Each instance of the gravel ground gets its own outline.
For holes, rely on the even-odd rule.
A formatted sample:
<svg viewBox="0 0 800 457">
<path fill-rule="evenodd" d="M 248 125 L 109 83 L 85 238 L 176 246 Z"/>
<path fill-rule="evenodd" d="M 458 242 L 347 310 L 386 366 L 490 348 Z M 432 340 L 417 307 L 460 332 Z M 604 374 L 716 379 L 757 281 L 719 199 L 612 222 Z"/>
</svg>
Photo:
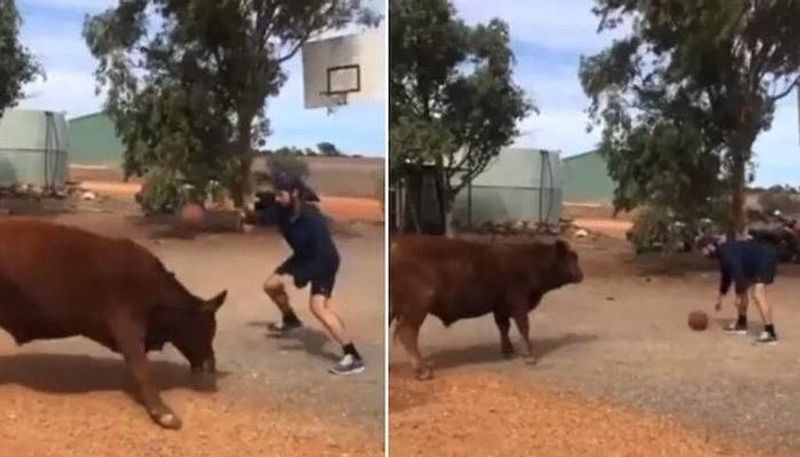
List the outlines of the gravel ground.
<svg viewBox="0 0 800 457">
<path fill-rule="evenodd" d="M 428 319 L 422 329 L 421 349 L 434 360 L 436 375 L 445 379 L 467 372 L 490 373 L 535 387 L 554 387 L 653 414 L 672 415 L 689 429 L 702 429 L 715 436 L 735 436 L 754 448 L 800 456 L 800 334 L 795 324 L 800 318 L 800 310 L 794 306 L 798 268 L 781 266 L 776 284 L 768 289 L 768 297 L 775 307 L 776 325 L 782 341 L 777 346 L 755 346 L 751 340 L 761 328 L 757 312 L 751 311 L 752 331 L 746 338 L 723 334 L 720 327 L 736 314 L 731 305 L 716 314 L 712 309 L 718 280 L 712 262 L 687 262 L 683 269 L 657 269 L 654 262 L 632 262 L 620 242 L 604 239 L 597 242 L 579 242 L 581 260 L 587 280 L 578 286 L 568 287 L 546 296 L 541 307 L 532 315 L 532 336 L 541 362 L 530 368 L 517 359 L 505 360 L 500 356 L 498 334 L 491 317 L 459 322 L 445 330 L 436 319 Z M 709 330 L 695 333 L 687 329 L 687 314 L 694 309 L 704 310 L 712 316 Z M 399 343 L 391 346 L 392 371 L 402 375 L 410 371 Z M 389 385 L 394 389 L 394 374 Z M 481 400 L 469 396 L 469 402 Z"/>
<path fill-rule="evenodd" d="M 107 457 L 150 456 L 168 457 L 235 456 L 383 456 L 382 444 L 363 430 L 286 408 L 282 405 L 248 401 L 217 395 L 203 395 L 182 391 L 170 392 L 166 397 L 188 420 L 180 432 L 165 431 L 149 424 L 138 407 L 123 394 L 115 392 L 90 392 L 66 395 L 52 394 L 3 387 L 0 392 L 4 399 L 4 412 L 0 415 L 0 455 L 19 457 L 57 456 L 62 457 L 102 456 Z"/>
<path fill-rule="evenodd" d="M 552 391 L 495 375 L 476 373 L 458 373 L 427 383 L 419 383 L 406 376 L 391 376 L 390 454 L 394 457 L 406 457 L 436 455 L 442 457 L 472 455 L 505 457 L 526 456 L 571 457 L 576 456 L 595 457 L 653 457 L 657 456 L 672 457 L 756 457 L 765 455 L 719 440 L 700 431 L 689 430 L 674 420 L 649 414 L 642 414 L 594 400 L 588 400 L 578 395 Z"/>
</svg>

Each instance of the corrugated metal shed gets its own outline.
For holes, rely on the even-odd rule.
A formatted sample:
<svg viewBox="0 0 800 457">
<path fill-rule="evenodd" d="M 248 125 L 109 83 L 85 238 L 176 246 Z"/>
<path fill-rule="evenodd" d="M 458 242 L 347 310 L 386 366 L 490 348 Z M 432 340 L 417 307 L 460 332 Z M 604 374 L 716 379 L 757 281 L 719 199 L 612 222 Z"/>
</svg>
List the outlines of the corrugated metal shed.
<svg viewBox="0 0 800 457">
<path fill-rule="evenodd" d="M 589 203 L 608 204 L 613 201 L 613 195 L 616 185 L 609 176 L 605 159 L 595 150 L 562 159 L 564 184 L 564 201 L 568 203 Z"/>
<path fill-rule="evenodd" d="M 63 113 L 31 110 L 6 110 L 0 121 L 0 185 L 31 184 L 46 187 L 59 187 L 64 185 L 68 175 L 68 154 L 69 144 L 68 127 Z"/>
<path fill-rule="evenodd" d="M 70 138 L 70 156 L 72 164 L 81 165 L 96 165 L 114 167 L 120 167 L 123 162 L 124 147 L 117 136 L 113 123 L 106 113 L 100 112 L 74 118 L 69 120 Z"/>
<path fill-rule="evenodd" d="M 464 190 L 457 196 L 454 208 L 454 220 L 460 225 L 476 225 L 486 222 L 528 221 L 536 223 L 540 222 L 557 223 L 561 215 L 562 205 L 562 187 L 561 164 L 558 152 L 523 148 L 505 148 L 483 173 L 474 179 L 470 188 Z"/>
</svg>

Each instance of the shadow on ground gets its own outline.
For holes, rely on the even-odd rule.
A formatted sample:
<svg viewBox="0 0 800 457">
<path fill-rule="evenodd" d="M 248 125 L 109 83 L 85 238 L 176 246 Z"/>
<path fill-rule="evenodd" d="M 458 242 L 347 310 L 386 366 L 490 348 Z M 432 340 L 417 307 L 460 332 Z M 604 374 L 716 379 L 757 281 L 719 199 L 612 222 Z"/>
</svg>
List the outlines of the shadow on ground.
<svg viewBox="0 0 800 457">
<path fill-rule="evenodd" d="M 14 384 L 45 393 L 60 394 L 78 394 L 105 391 L 123 390 L 128 394 L 135 397 L 132 381 L 126 366 L 122 359 L 101 358 L 79 355 L 53 354 L 17 354 L 0 357 L 0 385 Z M 163 361 L 150 361 L 149 365 L 152 379 L 160 390 L 167 390 L 177 388 L 190 388 L 194 390 L 210 392 L 214 391 L 213 383 L 201 382 L 190 374 L 189 366 Z"/>
<path fill-rule="evenodd" d="M 434 377 L 439 370 L 445 370 L 458 367 L 491 363 L 499 363 L 509 359 L 501 355 L 499 337 L 497 343 L 490 343 L 480 344 L 459 348 L 438 351 L 434 350 L 427 355 L 428 360 L 433 364 Z M 567 333 L 561 336 L 553 338 L 533 339 L 534 355 L 541 360 L 550 354 L 564 347 L 577 344 L 585 344 L 597 340 L 597 335 L 591 334 L 583 334 Z M 408 361 L 401 364 L 394 364 L 390 365 L 390 371 L 399 374 L 398 367 L 402 365 L 402 372 L 411 370 Z M 516 352 L 514 359 L 519 354 L 518 343 L 515 347 Z"/>
<path fill-rule="evenodd" d="M 434 391 L 438 381 L 416 381 L 410 369 L 397 370 L 395 366 L 391 368 L 390 410 L 395 413 L 413 409 L 430 403 L 435 400 Z M 498 344 L 487 344 L 475 345 L 457 349 L 451 349 L 433 353 L 430 358 L 433 364 L 435 378 L 447 377 L 447 368 L 501 362 L 506 359 L 501 354 L 498 340 Z M 597 335 L 588 335 L 568 333 L 559 337 L 534 340 L 534 352 L 537 357 L 543 358 L 551 353 L 569 345 L 589 343 L 597 339 Z"/>
<path fill-rule="evenodd" d="M 501 353 L 499 340 L 499 336 L 497 343 L 476 345 L 455 349 L 449 349 L 432 353 L 430 357 L 434 364 L 434 370 L 451 368 L 464 365 L 500 362 L 505 359 Z M 551 353 L 569 345 L 589 343 L 597 339 L 597 335 L 587 335 L 568 333 L 558 337 L 542 339 L 533 339 L 534 354 L 537 358 L 542 359 Z M 517 355 L 520 349 L 516 346 Z"/>
<path fill-rule="evenodd" d="M 285 351 L 304 351 L 310 355 L 334 362 L 338 361 L 340 356 L 332 352 L 325 349 L 325 344 L 331 341 L 325 332 L 306 326 L 282 336 L 273 336 L 267 333 L 268 338 L 281 342 L 279 349 Z M 266 328 L 269 322 L 263 321 L 252 321 L 246 325 Z"/>
</svg>

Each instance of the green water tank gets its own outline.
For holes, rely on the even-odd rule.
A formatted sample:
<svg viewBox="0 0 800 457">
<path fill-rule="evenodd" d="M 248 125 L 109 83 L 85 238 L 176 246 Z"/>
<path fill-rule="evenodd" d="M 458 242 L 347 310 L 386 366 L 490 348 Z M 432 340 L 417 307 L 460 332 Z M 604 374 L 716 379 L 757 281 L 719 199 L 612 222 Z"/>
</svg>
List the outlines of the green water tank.
<svg viewBox="0 0 800 457">
<path fill-rule="evenodd" d="M 558 223 L 562 213 L 563 191 L 562 167 L 559 152 L 524 148 L 503 148 L 500 153 L 472 183 L 458 194 L 454 203 L 453 217 L 455 222 L 462 226 L 475 226 L 487 222 L 513 222 L 524 221 L 534 223 Z"/>
<path fill-rule="evenodd" d="M 69 148 L 68 129 L 64 114 L 47 111 L 11 109 L 5 111 L 0 121 L 0 186 L 8 186 L 18 184 L 29 184 L 49 188 L 63 187 L 68 177 L 68 156 L 67 152 Z"/>
</svg>

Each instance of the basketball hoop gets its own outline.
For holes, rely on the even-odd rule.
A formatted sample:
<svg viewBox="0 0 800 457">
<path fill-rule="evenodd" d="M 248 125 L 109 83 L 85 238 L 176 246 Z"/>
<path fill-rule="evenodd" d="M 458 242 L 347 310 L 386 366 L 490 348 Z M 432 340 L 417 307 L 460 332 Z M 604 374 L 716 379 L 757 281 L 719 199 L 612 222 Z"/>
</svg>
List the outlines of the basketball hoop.
<svg viewBox="0 0 800 457">
<path fill-rule="evenodd" d="M 349 64 L 347 65 L 339 65 L 326 68 L 326 90 L 320 92 L 320 96 L 323 100 L 329 114 L 339 107 L 347 105 L 349 94 L 361 91 L 361 69 L 359 64 Z"/>
<path fill-rule="evenodd" d="M 341 106 L 347 105 L 348 97 L 348 92 L 336 92 L 322 91 L 318 94 L 327 101 L 327 108 L 333 108 Z"/>
<path fill-rule="evenodd" d="M 384 100 L 385 73 L 383 65 L 385 29 L 378 29 L 358 34 L 338 36 L 322 40 L 316 40 L 304 44 L 302 49 L 303 69 L 304 105 L 306 109 L 325 108 L 330 111 L 342 106 L 367 101 Z"/>
</svg>

